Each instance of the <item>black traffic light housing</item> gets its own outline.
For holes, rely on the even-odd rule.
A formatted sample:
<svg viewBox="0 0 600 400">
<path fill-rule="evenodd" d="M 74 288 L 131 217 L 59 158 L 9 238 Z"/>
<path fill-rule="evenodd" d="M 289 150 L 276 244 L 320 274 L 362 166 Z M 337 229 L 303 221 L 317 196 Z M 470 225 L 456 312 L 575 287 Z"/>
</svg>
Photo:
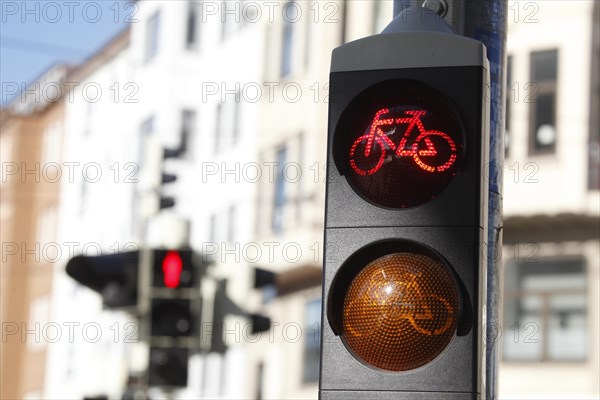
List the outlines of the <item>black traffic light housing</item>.
<svg viewBox="0 0 600 400">
<path fill-rule="evenodd" d="M 139 251 L 133 251 L 92 256 L 78 255 L 67 261 L 66 270 L 67 274 L 79 283 L 101 294 L 104 306 L 108 308 L 120 308 L 135 307 L 138 302 L 138 285 Z"/>
<path fill-rule="evenodd" d="M 161 189 L 164 184 L 168 184 L 177 181 L 177 175 L 168 173 L 164 171 L 165 160 L 171 158 L 178 158 L 181 153 L 181 149 L 174 149 L 164 148 L 162 154 L 161 167 L 160 186 L 158 190 L 159 194 L 159 208 L 160 210 L 174 207 L 176 202 L 174 197 L 170 196 L 164 196 Z"/>
<path fill-rule="evenodd" d="M 271 328 L 271 320 L 268 316 L 257 313 L 252 313 L 245 309 L 243 305 L 236 304 L 227 294 L 227 288 L 229 281 L 226 279 L 221 279 L 216 282 L 216 288 L 213 301 L 213 318 L 211 339 L 209 351 L 217 353 L 224 353 L 227 349 L 227 345 L 223 339 L 225 319 L 226 315 L 233 315 L 242 317 L 247 320 L 250 325 L 249 333 L 253 335 L 259 333 L 267 331 Z M 262 268 L 254 267 L 250 267 L 252 272 L 252 280 L 250 283 L 253 289 L 263 289 L 268 286 L 276 286 L 277 274 L 271 271 Z"/>
<path fill-rule="evenodd" d="M 386 33 L 365 38 L 340 46 L 333 51 L 330 80 L 325 238 L 321 371 L 319 395 L 321 399 L 475 399 L 484 394 L 484 359 L 482 319 L 485 314 L 485 280 L 483 262 L 487 232 L 487 186 L 483 175 L 488 157 L 488 104 L 484 97 L 489 78 L 485 47 L 480 42 L 446 32 L 418 31 L 396 32 L 388 27 Z M 404 322 L 403 329 L 411 335 L 435 336 L 452 328 L 453 334 L 442 350 L 415 367 L 393 370 L 368 362 L 344 335 L 369 335 L 372 331 L 344 331 L 344 326 L 356 326 L 361 322 L 349 309 L 360 302 L 348 301 L 349 291 L 360 272 L 377 260 L 393 253 L 426 256 L 437 259 L 456 287 L 457 299 L 451 309 L 439 295 L 427 291 L 418 273 L 412 274 L 414 282 L 389 282 L 389 291 L 396 294 L 396 303 L 390 304 L 385 319 Z M 426 329 L 422 325 L 442 314 L 453 315 L 452 325 Z M 396 334 L 401 329 L 390 327 L 391 336 L 380 340 L 380 344 L 403 345 Z M 426 349 L 417 347 L 406 350 L 418 355 L 425 353 Z M 418 297 L 430 299 L 431 307 L 423 300 L 410 300 Z M 366 308 L 360 318 L 376 308 Z M 383 359 L 390 354 L 379 354 Z"/>
<path fill-rule="evenodd" d="M 149 258 L 150 272 L 149 280 L 150 288 L 148 322 L 150 349 L 150 354 L 148 370 L 148 382 L 149 386 L 172 387 L 183 387 L 187 386 L 189 354 L 198 346 L 199 324 L 201 316 L 200 278 L 202 271 L 203 263 L 199 263 L 197 255 L 190 249 L 151 249 Z"/>
<path fill-rule="evenodd" d="M 150 386 L 169 387 L 186 387 L 188 378 L 188 365 L 189 349 L 176 347 L 152 347 L 150 350 L 148 374 L 148 383 Z"/>
</svg>

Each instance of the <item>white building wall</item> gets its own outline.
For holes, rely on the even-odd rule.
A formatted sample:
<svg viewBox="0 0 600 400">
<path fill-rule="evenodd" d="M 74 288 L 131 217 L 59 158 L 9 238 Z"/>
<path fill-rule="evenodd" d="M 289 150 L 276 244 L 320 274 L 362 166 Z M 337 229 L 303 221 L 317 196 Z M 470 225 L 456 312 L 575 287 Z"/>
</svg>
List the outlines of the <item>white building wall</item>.
<svg viewBox="0 0 600 400">
<path fill-rule="evenodd" d="M 218 8 L 215 13 L 198 16 L 199 41 L 195 49 L 186 48 L 186 32 L 190 2 L 140 1 L 138 16 L 140 22 L 132 27 L 131 50 L 136 79 L 144 98 L 136 122 L 138 126 L 152 114 L 155 119 L 155 132 L 164 145 L 175 148 L 180 144 L 181 114 L 184 109 L 196 111 L 196 125 L 191 142 L 190 154 L 179 160 L 168 160 L 164 168 L 178 175 L 177 181 L 164 189 L 176 197 L 176 207 L 166 213 L 190 220 L 191 226 L 189 244 L 197 251 L 210 251 L 213 257 L 236 275 L 235 269 L 247 268 L 246 263 L 235 260 L 241 254 L 235 247 L 250 242 L 254 218 L 254 198 L 256 186 L 244 178 L 247 164 L 257 159 L 256 143 L 258 116 L 255 94 L 251 89 L 260 81 L 264 38 L 260 23 L 233 24 L 225 40 L 221 39 L 221 3 L 210 3 Z M 176 398 L 240 398 L 246 396 L 245 349 L 235 346 L 224 355 L 192 356 L 188 389 L 176 392 Z M 237 139 L 221 137 L 221 145 L 216 150 L 217 108 L 222 104 L 230 108 L 234 102 L 239 107 Z M 156 56 L 148 62 L 144 60 L 147 22 L 156 12 L 160 12 L 159 44 Z M 235 14 L 226 15 L 227 23 L 235 21 Z M 221 257 L 220 250 L 234 250 L 231 254 Z M 230 223 L 230 210 L 234 208 L 234 221 Z M 213 229 L 210 225 L 213 215 L 216 223 Z M 203 3 L 196 2 L 198 9 L 202 11 Z M 216 243 L 211 247 L 205 247 L 210 242 Z M 161 245 L 158 240 L 151 245 Z"/>
<path fill-rule="evenodd" d="M 268 26 L 269 43 L 264 80 L 279 83 L 281 89 L 289 88 L 289 95 L 277 91 L 275 101 L 261 101 L 260 158 L 263 162 L 277 162 L 277 153 L 282 147 L 286 150 L 283 217 L 281 230 L 272 229 L 276 192 L 276 182 L 261 182 L 257 200 L 258 223 L 255 238 L 260 243 L 274 243 L 278 245 L 272 261 L 264 266 L 279 273 L 301 267 L 321 267 L 325 187 L 325 167 L 327 140 L 328 77 L 331 51 L 342 42 L 343 2 L 326 3 L 300 2 L 303 16 L 292 24 L 291 66 L 289 75 L 281 76 L 281 69 L 285 20 L 280 18 Z M 303 382 L 303 371 L 305 363 L 306 342 L 317 332 L 310 331 L 307 319 L 307 304 L 320 297 L 320 286 L 290 294 L 263 303 L 263 308 L 273 321 L 269 339 L 251 346 L 249 364 L 254 372 L 261 363 L 264 367 L 262 381 L 264 399 L 303 399 L 318 398 L 318 381 Z M 346 2 L 348 15 L 352 15 L 356 8 L 369 8 L 371 2 Z M 258 387 L 260 377 L 255 376 L 252 387 Z M 291 98 L 298 87 L 302 94 L 296 98 Z M 301 179 L 296 179 L 296 169 L 301 170 Z M 319 13 L 315 13 L 315 3 Z"/>
<path fill-rule="evenodd" d="M 100 296 L 76 284 L 65 272 L 65 265 L 72 256 L 80 254 L 91 255 L 136 249 L 132 229 L 132 210 L 134 187 L 137 176 L 137 140 L 131 133 L 131 115 L 135 113 L 136 103 L 128 103 L 126 96 L 135 91 L 125 87 L 129 82 L 134 84 L 128 62 L 128 52 L 125 48 L 95 71 L 73 83 L 74 89 L 65 100 L 65 133 L 61 183 L 58 243 L 62 253 L 59 261 L 55 265 L 51 320 L 61 327 L 61 340 L 48 344 L 45 398 L 81 398 L 85 395 L 107 394 L 112 397 L 119 396 L 126 376 L 124 327 L 129 320 L 122 314 L 113 312 L 103 312 Z M 137 100 L 139 95 L 134 94 L 128 99 Z"/>
<path fill-rule="evenodd" d="M 509 32 L 507 50 L 513 61 L 513 90 L 507 90 L 512 109 L 509 155 L 505 161 L 504 178 L 504 219 L 514 217 L 554 216 L 560 214 L 578 214 L 597 219 L 600 214 L 599 191 L 588 191 L 588 139 L 589 135 L 592 20 L 593 1 L 530 2 L 527 9 L 524 2 L 510 1 L 509 6 Z M 500 399 L 587 399 L 598 398 L 600 391 L 597 377 L 600 372 L 598 352 L 599 292 L 599 244 L 597 239 L 580 242 L 530 243 L 520 246 L 536 260 L 553 259 L 578 256 L 584 259 L 587 285 L 586 332 L 586 360 L 582 362 L 564 362 L 556 361 L 534 362 L 501 361 L 499 371 Z M 529 155 L 529 109 L 538 94 L 531 91 L 530 52 L 558 49 L 557 103 L 556 108 L 557 143 L 555 154 Z M 515 256 L 515 245 L 505 247 L 504 265 L 510 268 L 510 262 Z M 560 238 L 561 232 L 556 232 L 556 237 Z M 503 332 L 503 336 L 513 333 Z"/>
<path fill-rule="evenodd" d="M 600 206 L 597 193 L 589 193 L 587 189 L 587 146 L 589 127 L 589 118 L 591 61 L 592 13 L 593 1 L 574 1 L 570 2 L 540 2 L 525 9 L 521 2 L 511 2 L 509 6 L 509 33 L 506 51 L 513 56 L 513 72 L 514 90 L 506 92 L 511 97 L 513 110 L 509 157 L 505 160 L 504 183 L 504 212 L 506 216 L 541 214 L 551 215 L 562 212 L 599 214 Z M 555 154 L 528 155 L 529 108 L 537 95 L 534 85 L 530 85 L 530 53 L 536 51 L 558 49 L 557 126 L 557 145 Z"/>
</svg>

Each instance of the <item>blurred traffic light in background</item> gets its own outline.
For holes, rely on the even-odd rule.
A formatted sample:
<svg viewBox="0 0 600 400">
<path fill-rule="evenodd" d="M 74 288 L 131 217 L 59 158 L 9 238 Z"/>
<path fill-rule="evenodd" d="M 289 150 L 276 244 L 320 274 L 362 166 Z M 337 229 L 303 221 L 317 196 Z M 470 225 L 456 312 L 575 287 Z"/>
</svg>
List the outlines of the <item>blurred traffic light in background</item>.
<svg viewBox="0 0 600 400">
<path fill-rule="evenodd" d="M 162 193 L 162 189 L 163 185 L 177 181 L 177 175 L 169 173 L 164 170 L 165 166 L 165 160 L 179 157 L 180 152 L 179 149 L 175 150 L 164 148 L 162 153 L 161 166 L 160 180 L 160 184 L 157 190 L 159 195 L 159 209 L 162 210 L 162 209 L 174 207 L 175 203 L 175 198 L 171 196 L 167 196 Z"/>
<path fill-rule="evenodd" d="M 81 284 L 101 294 L 104 306 L 108 308 L 135 307 L 138 303 L 138 268 L 140 255 L 139 251 L 133 251 L 94 256 L 77 256 L 69 260 L 66 266 L 67 274 Z"/>
<path fill-rule="evenodd" d="M 455 35 L 442 20 L 401 15 L 380 34 L 343 45 L 333 51 L 330 80 L 329 129 L 325 234 L 324 307 L 320 392 L 321 399 L 373 399 L 385 392 L 408 400 L 427 392 L 437 399 L 475 398 L 484 392 L 485 367 L 481 320 L 485 315 L 485 267 L 483 261 L 487 224 L 487 186 L 482 173 L 487 162 L 488 123 L 487 118 L 489 104 L 483 98 L 489 79 L 485 48 L 481 42 Z M 420 20 L 439 21 L 419 29 Z M 411 27 L 407 30 L 402 26 L 408 20 Z"/>
<path fill-rule="evenodd" d="M 191 340 L 198 335 L 198 324 L 200 320 L 201 300 L 199 286 L 199 272 L 193 261 L 193 252 L 189 250 L 158 249 L 152 251 L 152 272 L 151 276 L 149 326 L 150 324 L 150 351 L 148 375 L 148 382 L 150 386 L 185 387 L 187 383 L 188 371 L 188 359 L 191 351 L 197 347 L 197 341 Z"/>
<path fill-rule="evenodd" d="M 266 331 L 271 328 L 271 319 L 259 312 L 253 312 L 247 309 L 247 300 L 252 290 L 257 289 L 265 289 L 270 286 L 272 291 L 276 291 L 277 274 L 261 268 L 250 267 L 233 269 L 227 277 L 217 280 L 214 296 L 211 296 L 213 303 L 212 315 L 210 352 L 224 353 L 228 347 L 233 346 L 240 343 L 232 342 L 231 338 L 245 337 Z"/>
<path fill-rule="evenodd" d="M 117 308 L 126 310 L 139 319 L 140 327 L 140 338 L 148 342 L 149 348 L 149 362 L 147 372 L 147 382 L 148 386 L 169 387 L 183 387 L 187 386 L 188 368 L 188 359 L 191 353 L 198 350 L 199 334 L 198 328 L 201 318 L 200 267 L 205 264 L 191 249 L 146 249 L 138 251 L 95 256 L 76 256 L 67 263 L 66 270 L 72 278 L 102 295 L 103 303 L 107 308 Z"/>
</svg>

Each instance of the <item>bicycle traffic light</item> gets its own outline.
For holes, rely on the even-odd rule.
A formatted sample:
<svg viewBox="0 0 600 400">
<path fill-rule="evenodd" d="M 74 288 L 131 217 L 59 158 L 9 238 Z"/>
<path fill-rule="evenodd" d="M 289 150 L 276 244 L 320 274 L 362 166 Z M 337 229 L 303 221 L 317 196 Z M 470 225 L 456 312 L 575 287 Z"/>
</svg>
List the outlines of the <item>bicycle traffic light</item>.
<svg viewBox="0 0 600 400">
<path fill-rule="evenodd" d="M 487 163 L 488 113 L 484 94 L 489 78 L 485 47 L 480 42 L 456 35 L 440 20 L 437 31 L 403 30 L 401 13 L 383 33 L 343 45 L 333 50 L 330 80 L 324 274 L 323 289 L 324 306 L 320 390 L 320 399 L 463 399 L 484 397 L 485 357 L 482 324 L 485 313 L 485 270 L 483 259 L 487 226 L 487 190 L 482 173 Z"/>
<path fill-rule="evenodd" d="M 174 250 L 151 250 L 152 259 L 150 272 L 151 286 L 149 310 L 150 353 L 148 373 L 148 382 L 150 386 L 158 386 L 183 387 L 187 385 L 189 351 L 198 344 L 193 339 L 197 337 L 201 305 L 199 285 L 199 278 L 200 272 L 194 262 L 194 253 L 190 250 Z"/>
</svg>

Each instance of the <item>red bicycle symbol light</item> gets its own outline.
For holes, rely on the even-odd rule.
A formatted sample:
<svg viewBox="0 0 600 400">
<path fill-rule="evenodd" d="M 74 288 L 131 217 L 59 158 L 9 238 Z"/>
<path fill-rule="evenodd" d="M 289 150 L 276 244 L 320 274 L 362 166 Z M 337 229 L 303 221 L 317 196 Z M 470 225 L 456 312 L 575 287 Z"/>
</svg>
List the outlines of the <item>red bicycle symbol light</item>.
<svg viewBox="0 0 600 400">
<path fill-rule="evenodd" d="M 350 150 L 350 165 L 356 173 L 362 176 L 372 175 L 379 171 L 388 157 L 388 152 L 392 153 L 391 158 L 411 157 L 419 167 L 430 173 L 447 171 L 457 160 L 457 147 L 453 139 L 446 133 L 436 130 L 426 130 L 421 119 L 427 115 L 427 111 L 419 109 L 402 111 L 408 116 L 392 117 L 389 108 L 383 108 L 376 113 L 367 133 L 359 137 L 353 144 Z M 390 138 L 401 124 L 407 126 L 397 146 Z M 370 168 L 364 164 L 375 165 Z M 383 131 L 387 126 L 389 132 Z M 357 160 L 360 156 L 361 160 Z"/>
</svg>

